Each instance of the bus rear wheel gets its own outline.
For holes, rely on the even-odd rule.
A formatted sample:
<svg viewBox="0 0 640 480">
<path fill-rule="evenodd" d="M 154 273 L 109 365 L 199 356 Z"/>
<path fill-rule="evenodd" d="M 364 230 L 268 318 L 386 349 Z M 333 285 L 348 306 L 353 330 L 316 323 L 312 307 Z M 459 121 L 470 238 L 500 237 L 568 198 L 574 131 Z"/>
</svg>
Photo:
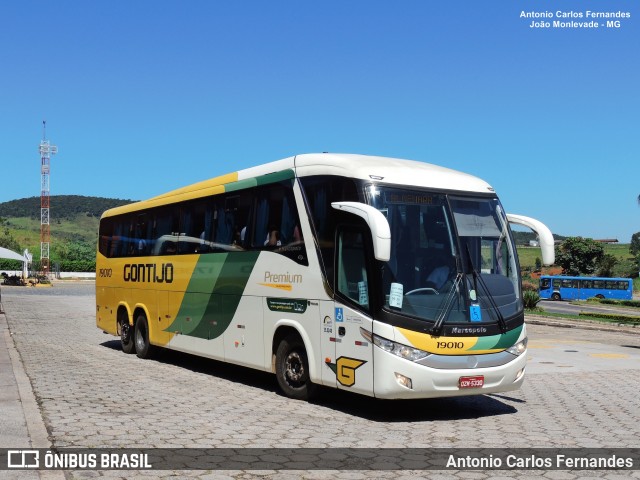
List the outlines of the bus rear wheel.
<svg viewBox="0 0 640 480">
<path fill-rule="evenodd" d="M 296 335 L 290 335 L 282 340 L 278 346 L 276 353 L 276 375 L 278 383 L 285 395 L 291 398 L 303 400 L 308 400 L 315 396 L 318 387 L 310 381 L 308 359 L 302 340 Z"/>
<path fill-rule="evenodd" d="M 145 314 L 139 314 L 136 320 L 134 331 L 134 337 L 136 353 L 139 358 L 145 359 L 149 358 L 153 355 L 154 349 L 149 340 L 149 332 L 148 323 Z"/>
<path fill-rule="evenodd" d="M 128 319 L 126 315 L 122 315 L 119 321 L 120 339 L 122 349 L 124 353 L 129 354 L 134 353 L 135 351 L 134 333 L 133 329 L 130 325 Z"/>
</svg>

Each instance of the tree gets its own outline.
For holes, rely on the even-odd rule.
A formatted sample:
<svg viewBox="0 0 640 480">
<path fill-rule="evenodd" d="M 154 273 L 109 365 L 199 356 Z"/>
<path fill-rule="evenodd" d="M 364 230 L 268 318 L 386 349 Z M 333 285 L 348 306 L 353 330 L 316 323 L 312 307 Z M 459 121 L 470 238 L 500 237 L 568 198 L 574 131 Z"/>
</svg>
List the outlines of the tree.
<svg viewBox="0 0 640 480">
<path fill-rule="evenodd" d="M 556 260 L 556 264 L 563 268 L 563 273 L 570 275 L 576 275 L 585 274 L 590 275 L 595 272 L 604 255 L 604 249 L 603 245 L 589 238 L 575 237 L 569 237 L 557 248 Z"/>
<path fill-rule="evenodd" d="M 634 256 L 640 256 L 640 232 L 635 232 L 632 236 L 629 249 L 630 253 Z"/>
<path fill-rule="evenodd" d="M 59 244 L 55 246 L 52 258 L 54 262 L 58 264 L 61 271 L 74 272 L 95 271 L 95 246 L 86 243 L 77 241 Z"/>
<path fill-rule="evenodd" d="M 618 262 L 615 256 L 610 254 L 604 254 L 598 263 L 597 270 L 597 275 L 603 277 L 614 277 L 614 268 Z"/>
<path fill-rule="evenodd" d="M 8 227 L 4 229 L 6 230 L 2 233 L 0 233 L 0 247 L 3 247 L 13 251 L 19 253 L 21 252 L 21 248 L 19 244 L 15 238 L 11 234 Z"/>
<path fill-rule="evenodd" d="M 0 247 L 6 248 L 13 251 L 13 252 L 20 253 L 22 252 L 20 245 L 17 241 L 11 234 L 7 226 L 4 231 L 5 232 L 0 232 Z M 0 270 L 17 270 L 21 269 L 21 262 L 16 260 L 0 259 Z M 0 225 L 6 225 L 6 221 L 0 217 Z"/>
</svg>

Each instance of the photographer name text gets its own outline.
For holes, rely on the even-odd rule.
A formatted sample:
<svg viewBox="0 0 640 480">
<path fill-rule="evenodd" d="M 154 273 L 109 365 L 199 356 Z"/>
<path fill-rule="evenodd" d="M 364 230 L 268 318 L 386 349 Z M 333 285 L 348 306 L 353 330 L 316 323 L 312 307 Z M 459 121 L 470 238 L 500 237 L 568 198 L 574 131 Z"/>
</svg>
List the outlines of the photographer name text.
<svg viewBox="0 0 640 480">
<path fill-rule="evenodd" d="M 631 18 L 631 13 L 626 11 L 594 11 L 590 10 L 578 11 L 571 10 L 567 11 L 561 10 L 529 11 L 521 10 L 519 17 L 529 29 L 567 29 L 572 30 L 595 29 L 621 29 Z"/>
</svg>

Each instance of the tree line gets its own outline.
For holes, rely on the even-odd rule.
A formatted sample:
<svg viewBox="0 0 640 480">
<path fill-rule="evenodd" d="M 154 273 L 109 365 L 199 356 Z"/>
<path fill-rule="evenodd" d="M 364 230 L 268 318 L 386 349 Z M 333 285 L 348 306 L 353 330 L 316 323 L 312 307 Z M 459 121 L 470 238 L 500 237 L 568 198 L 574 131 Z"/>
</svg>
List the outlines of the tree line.
<svg viewBox="0 0 640 480">
<path fill-rule="evenodd" d="M 65 219 L 72 220 L 78 215 L 85 215 L 99 218 L 105 210 L 133 202 L 133 200 L 127 200 L 74 195 L 58 195 L 50 197 L 51 208 L 55 211 L 55 217 L 59 219 Z M 41 205 L 41 197 L 30 197 L 26 198 L 0 203 L 0 217 L 7 218 L 33 218 L 40 219 Z"/>
<path fill-rule="evenodd" d="M 628 277 L 632 278 L 638 276 L 638 271 L 640 267 L 640 232 L 633 234 L 629 249 L 630 259 L 621 260 L 610 254 L 606 254 L 602 243 L 589 238 L 575 237 L 567 237 L 556 249 L 556 257 L 555 264 L 563 268 L 563 274 L 575 276 L 585 275 L 590 276 L 613 277 Z"/>
</svg>

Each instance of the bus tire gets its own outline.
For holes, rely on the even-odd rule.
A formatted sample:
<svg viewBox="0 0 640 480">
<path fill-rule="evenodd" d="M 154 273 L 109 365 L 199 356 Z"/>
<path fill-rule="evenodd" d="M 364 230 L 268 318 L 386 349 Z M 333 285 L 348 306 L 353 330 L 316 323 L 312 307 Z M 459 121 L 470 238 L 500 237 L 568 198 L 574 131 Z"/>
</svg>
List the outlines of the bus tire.
<svg viewBox="0 0 640 480">
<path fill-rule="evenodd" d="M 130 325 L 126 314 L 118 316 L 122 317 L 119 320 L 120 341 L 123 352 L 127 354 L 131 354 L 135 352 L 134 329 Z"/>
<path fill-rule="evenodd" d="M 302 400 L 308 400 L 315 396 L 318 387 L 310 381 L 309 372 L 308 359 L 304 345 L 300 337 L 296 335 L 290 335 L 282 340 L 278 346 L 276 353 L 276 375 L 278 383 L 284 394 L 291 398 Z"/>
<path fill-rule="evenodd" d="M 152 358 L 154 348 L 150 343 L 148 322 L 144 314 L 139 314 L 135 322 L 134 335 L 136 353 L 139 358 L 144 359 Z"/>
<path fill-rule="evenodd" d="M 561 300 L 561 297 L 559 293 L 555 292 L 551 295 L 551 299 L 555 301 L 557 301 Z"/>
<path fill-rule="evenodd" d="M 595 297 L 598 299 L 605 299 L 605 296 L 601 294 L 597 294 Z"/>
</svg>

